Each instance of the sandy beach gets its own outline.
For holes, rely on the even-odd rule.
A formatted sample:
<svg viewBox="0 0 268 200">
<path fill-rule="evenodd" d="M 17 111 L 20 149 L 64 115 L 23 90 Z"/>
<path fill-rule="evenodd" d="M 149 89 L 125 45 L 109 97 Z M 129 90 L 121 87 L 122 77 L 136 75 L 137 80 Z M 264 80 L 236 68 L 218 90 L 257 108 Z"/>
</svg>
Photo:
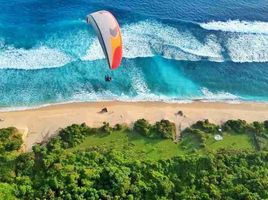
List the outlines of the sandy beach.
<svg viewBox="0 0 268 200">
<path fill-rule="evenodd" d="M 212 122 L 217 123 L 221 123 L 229 119 L 243 119 L 249 122 L 256 121 L 263 121 L 268 119 L 268 104 L 256 103 L 243 103 L 237 104 L 196 102 L 184 104 L 174 103 L 152 102 L 135 102 L 130 103 L 124 102 L 100 102 L 96 103 L 76 103 L 57 105 L 28 110 L 5 112 L 0 112 L 0 117 L 2 121 L 0 123 L 0 128 L 14 126 L 21 130 L 24 130 L 25 146 L 26 150 L 30 150 L 34 144 L 39 143 L 56 134 L 58 130 L 74 123 L 83 123 L 83 122 L 92 127 L 100 127 L 104 121 L 108 122 L 112 125 L 119 123 L 126 123 L 130 125 L 136 120 L 140 118 L 144 118 L 152 122 L 163 119 L 167 119 L 172 121 L 183 128 L 187 127 L 198 120 L 208 119 Z M 108 113 L 99 113 L 104 108 L 108 109 Z M 175 115 L 178 111 L 182 111 L 184 116 Z M 25 136 L 25 131 L 28 134 Z"/>
</svg>

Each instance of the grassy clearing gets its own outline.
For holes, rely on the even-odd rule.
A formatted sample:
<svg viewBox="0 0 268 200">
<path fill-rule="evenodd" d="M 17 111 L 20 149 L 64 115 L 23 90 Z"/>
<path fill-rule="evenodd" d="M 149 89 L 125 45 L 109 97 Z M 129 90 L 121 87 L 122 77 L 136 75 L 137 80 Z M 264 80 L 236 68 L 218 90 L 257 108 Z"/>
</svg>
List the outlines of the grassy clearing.
<svg viewBox="0 0 268 200">
<path fill-rule="evenodd" d="M 253 150 L 255 149 L 251 139 L 249 135 L 247 134 L 230 134 L 224 133 L 223 136 L 223 140 L 219 141 L 217 141 L 212 137 L 214 136 L 209 137 L 206 142 L 206 147 L 207 149 L 212 151 L 216 151 L 223 148 L 229 149 L 244 150 Z"/>
<path fill-rule="evenodd" d="M 169 139 L 157 139 L 147 138 L 139 134 L 132 131 L 126 130 L 121 131 L 114 131 L 110 134 L 101 133 L 89 136 L 87 136 L 84 142 L 74 148 L 71 148 L 70 151 L 83 150 L 92 147 L 99 147 L 108 148 L 116 150 L 123 151 L 126 156 L 130 156 L 134 159 L 143 160 L 152 160 L 167 159 L 175 156 L 187 154 L 192 153 L 202 153 L 207 152 L 203 150 L 216 151 L 223 148 L 227 149 L 254 150 L 254 147 L 248 134 L 229 134 L 225 133 L 223 141 L 217 141 L 211 136 L 206 140 L 205 144 L 205 149 L 200 147 L 200 141 L 193 135 L 189 135 L 183 138 L 183 140 L 177 144 Z"/>
<path fill-rule="evenodd" d="M 177 145 L 180 145 L 183 150 L 188 153 L 190 153 L 194 152 L 200 148 L 200 141 L 195 135 L 189 134 L 187 136 L 183 137 L 182 141 Z"/>
<path fill-rule="evenodd" d="M 123 151 L 127 154 L 132 154 L 129 156 L 133 156 L 137 159 L 142 159 L 155 160 L 173 157 L 177 155 L 181 155 L 186 152 L 181 149 L 180 145 L 175 144 L 172 140 L 168 139 L 156 139 L 148 138 L 144 137 L 137 133 L 127 130 L 121 131 L 114 131 L 110 134 L 97 134 L 86 137 L 85 141 L 76 147 L 71 149 L 72 151 L 81 150 L 96 146 L 100 147 L 111 148 L 116 150 Z"/>
</svg>

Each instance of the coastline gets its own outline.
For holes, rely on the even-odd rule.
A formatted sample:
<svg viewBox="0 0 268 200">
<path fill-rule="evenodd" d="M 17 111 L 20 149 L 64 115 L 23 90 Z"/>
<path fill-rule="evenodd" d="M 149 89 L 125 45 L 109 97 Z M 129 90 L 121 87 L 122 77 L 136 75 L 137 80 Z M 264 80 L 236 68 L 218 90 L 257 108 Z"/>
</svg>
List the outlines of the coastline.
<svg viewBox="0 0 268 200">
<path fill-rule="evenodd" d="M 194 101 L 191 103 L 177 103 L 155 102 L 132 102 L 110 101 L 104 101 L 102 102 L 66 103 L 64 104 L 59 104 L 24 110 L 10 111 L 0 111 L 0 117 L 3 121 L 0 122 L 0 128 L 3 128 L 13 126 L 21 130 L 27 131 L 27 135 L 25 138 L 25 149 L 29 151 L 34 144 L 42 142 L 57 133 L 58 130 L 74 123 L 80 124 L 85 122 L 88 126 L 95 127 L 101 126 L 104 121 L 108 122 L 112 125 L 119 123 L 125 123 L 131 125 L 136 119 L 144 118 L 153 123 L 162 119 L 168 119 L 183 129 L 189 126 L 193 123 L 199 120 L 209 119 L 209 121 L 219 124 L 230 119 L 242 119 L 249 122 L 256 121 L 263 121 L 268 119 L 268 104 L 266 103 L 249 102 L 231 103 Z M 108 113 L 99 113 L 104 108 L 108 108 Z M 178 111 L 182 111 L 184 116 L 175 115 Z"/>
</svg>

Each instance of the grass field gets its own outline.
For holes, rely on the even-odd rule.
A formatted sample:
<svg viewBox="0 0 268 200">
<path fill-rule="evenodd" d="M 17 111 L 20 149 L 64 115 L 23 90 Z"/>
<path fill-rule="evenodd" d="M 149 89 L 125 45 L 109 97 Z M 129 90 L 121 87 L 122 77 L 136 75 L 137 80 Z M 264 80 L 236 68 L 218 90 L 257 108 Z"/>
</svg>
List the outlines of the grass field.
<svg viewBox="0 0 268 200">
<path fill-rule="evenodd" d="M 176 144 L 172 140 L 168 139 L 157 139 L 147 138 L 131 131 L 127 130 L 123 130 L 121 131 L 114 131 L 110 134 L 98 134 L 87 136 L 84 142 L 74 148 L 71 149 L 71 151 L 81 150 L 96 146 L 101 147 L 124 151 L 124 154 L 133 157 L 133 159 L 148 160 L 152 160 L 167 159 L 175 156 L 192 153 L 198 153 L 202 154 L 208 151 L 216 151 L 223 148 L 228 149 L 255 150 L 249 135 L 245 134 L 224 134 L 222 141 L 215 141 L 212 135 L 206 140 L 205 145 L 205 149 L 201 147 L 199 142 L 193 135 L 189 135 L 183 138 L 182 141 Z"/>
<path fill-rule="evenodd" d="M 84 149 L 95 146 L 115 149 L 116 150 L 124 151 L 124 153 L 135 157 L 135 159 L 142 159 L 140 160 L 148 159 L 157 160 L 161 158 L 168 158 L 183 154 L 186 152 L 181 149 L 180 145 L 176 144 L 170 139 L 157 139 L 147 138 L 140 135 L 131 131 L 125 130 L 121 131 L 115 131 L 110 134 L 97 134 L 86 137 L 85 141 L 81 144 L 71 150 L 73 151 L 81 149 Z"/>
<path fill-rule="evenodd" d="M 223 148 L 232 149 L 238 149 L 249 150 L 253 150 L 255 149 L 253 145 L 252 141 L 249 135 L 247 134 L 229 134 L 225 133 L 224 135 L 223 133 L 223 140 L 219 141 L 217 141 L 212 137 L 211 137 L 206 141 L 206 145 L 210 150 L 215 151 Z"/>
</svg>

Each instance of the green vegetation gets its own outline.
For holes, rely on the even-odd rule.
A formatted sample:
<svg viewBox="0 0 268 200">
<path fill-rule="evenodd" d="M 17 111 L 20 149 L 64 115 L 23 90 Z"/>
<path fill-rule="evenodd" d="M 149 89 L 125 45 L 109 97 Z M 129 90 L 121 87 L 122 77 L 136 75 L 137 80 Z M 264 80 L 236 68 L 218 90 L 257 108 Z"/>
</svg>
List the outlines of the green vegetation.
<svg viewBox="0 0 268 200">
<path fill-rule="evenodd" d="M 215 141 L 215 139 L 211 137 L 206 141 L 206 146 L 212 151 L 216 151 L 224 148 L 227 149 L 231 149 L 250 150 L 254 150 L 254 146 L 249 136 L 245 134 L 241 135 L 231 134 L 224 134 L 224 139 L 221 141 Z"/>
<path fill-rule="evenodd" d="M 93 134 L 89 136 L 79 145 L 74 148 L 69 149 L 69 151 L 74 152 L 78 150 L 85 150 L 91 147 L 100 147 L 102 148 L 116 150 L 125 154 L 123 155 L 140 160 L 154 160 L 167 159 L 179 155 L 186 153 L 180 148 L 180 146 L 176 144 L 171 140 L 165 140 L 158 138 L 147 138 L 142 135 L 138 134 L 127 129 L 124 129 L 120 131 L 114 131 L 110 134 L 103 133 Z"/>
<path fill-rule="evenodd" d="M 166 139 L 170 138 L 172 139 L 175 135 L 176 128 L 174 123 L 171 122 L 167 120 L 162 120 L 158 122 L 157 122 L 153 125 L 149 124 L 149 122 L 144 119 L 138 119 L 134 124 L 134 131 L 141 134 L 146 137 L 151 138 L 162 138 Z"/>
<path fill-rule="evenodd" d="M 61 130 L 57 136 L 53 138 L 45 145 L 37 145 L 33 147 L 33 152 L 21 153 L 19 148 L 22 144 L 21 137 L 15 128 L 0 129 L 0 199 L 55 199 L 59 200 L 78 199 L 196 199 L 268 199 L 268 154 L 267 150 L 268 138 L 268 122 L 248 124 L 241 120 L 231 120 L 220 126 L 214 125 L 207 120 L 198 122 L 182 132 L 181 141 L 176 144 L 173 140 L 175 133 L 175 125 L 167 120 L 163 120 L 152 125 L 142 118 L 134 124 L 133 131 L 124 125 L 117 124 L 114 128 L 105 122 L 99 129 L 89 127 L 84 124 L 80 125 L 73 125 Z M 216 134 L 223 135 L 223 140 L 217 142 L 214 138 Z"/>
<path fill-rule="evenodd" d="M 84 124 L 80 125 L 75 124 L 61 130 L 59 133 L 60 138 L 61 138 L 63 142 L 64 140 L 63 144 L 65 148 L 70 148 L 75 146 L 81 143 L 90 132 L 90 128 L 88 127 Z"/>
<path fill-rule="evenodd" d="M 19 134 L 17 129 L 12 127 L 10 128 L 4 129 L 0 129 L 0 154 L 7 152 L 11 152 L 15 150 L 18 150 L 21 146 L 23 142 L 22 139 L 21 135 Z"/>
</svg>

